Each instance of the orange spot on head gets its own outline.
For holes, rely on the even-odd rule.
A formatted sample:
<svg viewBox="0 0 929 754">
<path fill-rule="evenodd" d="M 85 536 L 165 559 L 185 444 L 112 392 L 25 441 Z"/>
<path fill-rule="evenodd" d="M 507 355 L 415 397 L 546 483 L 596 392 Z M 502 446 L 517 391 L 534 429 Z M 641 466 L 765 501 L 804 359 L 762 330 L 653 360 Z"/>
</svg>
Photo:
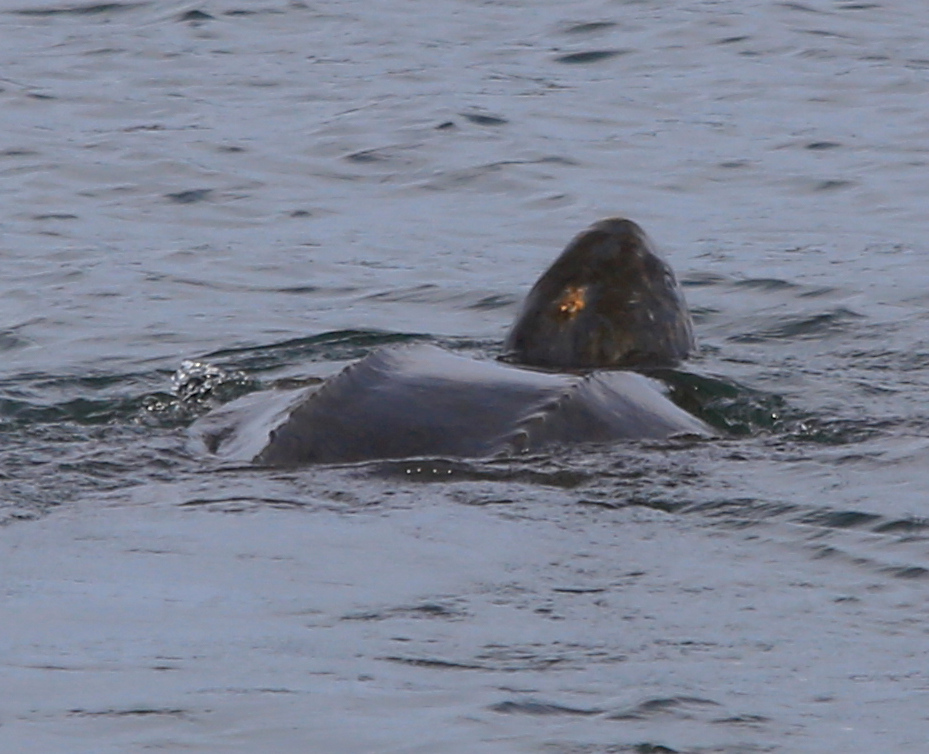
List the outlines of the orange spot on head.
<svg viewBox="0 0 929 754">
<path fill-rule="evenodd" d="M 577 316 L 586 306 L 587 302 L 586 298 L 587 290 L 587 286 L 567 286 L 555 303 L 556 311 L 562 318 L 570 320 Z"/>
</svg>

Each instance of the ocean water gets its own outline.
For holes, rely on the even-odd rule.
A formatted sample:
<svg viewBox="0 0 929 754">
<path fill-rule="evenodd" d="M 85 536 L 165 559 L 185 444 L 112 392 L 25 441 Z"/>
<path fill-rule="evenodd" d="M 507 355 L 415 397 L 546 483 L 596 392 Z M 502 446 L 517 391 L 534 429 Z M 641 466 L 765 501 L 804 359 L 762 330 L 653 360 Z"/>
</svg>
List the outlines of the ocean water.
<svg viewBox="0 0 929 754">
<path fill-rule="evenodd" d="M 922 2 L 672 0 L 317 2 L 207 0 L 98 3 L 0 0 L 0 616 L 0 751 L 447 752 L 915 752 L 929 743 L 929 408 L 929 245 L 926 240 L 929 150 L 929 17 Z M 431 460 L 281 471 L 224 466 L 190 450 L 185 428 L 212 404 L 257 388 L 324 377 L 381 344 L 418 340 L 493 359 L 523 295 L 574 233 L 611 214 L 632 217 L 652 235 L 676 270 L 694 314 L 700 353 L 670 380 L 677 399 L 718 426 L 716 441 L 625 444 L 482 462 Z M 171 381 L 185 359 L 213 365 L 226 376 L 215 390 L 181 401 Z"/>
</svg>

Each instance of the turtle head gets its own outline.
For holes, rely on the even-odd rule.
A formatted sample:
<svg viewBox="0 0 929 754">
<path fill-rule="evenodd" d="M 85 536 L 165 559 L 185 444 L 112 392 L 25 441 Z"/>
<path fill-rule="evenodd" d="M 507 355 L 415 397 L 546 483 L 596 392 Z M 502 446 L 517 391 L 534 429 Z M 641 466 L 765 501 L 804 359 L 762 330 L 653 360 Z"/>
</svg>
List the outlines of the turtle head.
<svg viewBox="0 0 929 754">
<path fill-rule="evenodd" d="M 670 267 L 657 253 L 644 231 L 635 223 L 627 219 L 611 218 L 597 223 L 576 237 L 531 289 L 505 342 L 504 359 L 514 363 L 557 369 L 624 368 L 671 366 L 686 358 L 695 346 L 690 315 L 679 286 Z"/>
</svg>

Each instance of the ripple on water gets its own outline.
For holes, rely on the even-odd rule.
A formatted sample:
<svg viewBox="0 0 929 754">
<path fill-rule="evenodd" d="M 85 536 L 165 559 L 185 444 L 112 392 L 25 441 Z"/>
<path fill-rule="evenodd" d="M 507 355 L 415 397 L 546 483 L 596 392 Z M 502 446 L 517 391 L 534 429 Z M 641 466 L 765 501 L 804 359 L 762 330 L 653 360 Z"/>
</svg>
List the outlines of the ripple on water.
<svg viewBox="0 0 929 754">
<path fill-rule="evenodd" d="M 21 735 L 24 750 L 54 739 L 201 748 L 364 750 L 511 748 L 557 752 L 792 751 L 819 740 L 837 750 L 922 751 L 927 677 L 920 663 L 929 562 L 925 219 L 927 95 L 924 2 L 778 2 L 480 3 L 438 0 L 415 9 L 399 4 L 68 2 L 8 2 L 0 58 L 0 191 L 4 198 L 0 308 L 0 514 L 12 547 L 4 548 L 5 736 Z M 668 250 L 695 313 L 702 350 L 687 368 L 664 375 L 675 400 L 719 428 L 720 438 L 573 448 L 507 459 L 430 459 L 277 471 L 215 464 L 185 450 L 184 427 L 213 402 L 261 386 L 307 384 L 385 344 L 424 341 L 492 359 L 518 298 L 574 231 L 599 217 L 621 213 L 640 220 Z M 169 381 L 184 358 L 199 362 L 176 388 Z"/>
<path fill-rule="evenodd" d="M 607 49 L 603 50 L 589 50 L 563 54 L 555 57 L 556 62 L 571 65 L 584 65 L 602 62 L 614 58 L 630 54 L 635 51 L 629 49 Z"/>
</svg>

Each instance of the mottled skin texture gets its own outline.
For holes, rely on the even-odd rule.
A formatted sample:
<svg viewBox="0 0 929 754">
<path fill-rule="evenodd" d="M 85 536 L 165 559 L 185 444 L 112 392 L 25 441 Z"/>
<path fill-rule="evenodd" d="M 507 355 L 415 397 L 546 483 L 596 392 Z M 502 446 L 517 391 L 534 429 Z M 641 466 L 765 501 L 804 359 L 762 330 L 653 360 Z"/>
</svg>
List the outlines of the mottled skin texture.
<svg viewBox="0 0 929 754">
<path fill-rule="evenodd" d="M 505 344 L 504 361 L 543 369 L 525 369 L 495 361 L 476 361 L 426 345 L 378 349 L 317 388 L 264 398 L 260 394 L 247 396 L 198 422 L 201 443 L 217 455 L 269 465 L 352 462 L 421 456 L 484 457 L 537 450 L 555 444 L 665 438 L 680 434 L 711 435 L 710 428 L 669 401 L 660 383 L 623 369 L 674 365 L 686 358 L 694 346 L 690 315 L 670 268 L 655 252 L 641 228 L 629 220 L 608 218 L 576 237 L 532 289 Z"/>
<path fill-rule="evenodd" d="M 631 220 L 612 218 L 601 221 L 577 236 L 532 288 L 504 345 L 504 359 L 512 363 L 559 369 L 632 368 L 676 365 L 687 357 L 695 347 L 690 316 L 683 295 L 671 269 L 658 255 L 643 230 Z"/>
</svg>

